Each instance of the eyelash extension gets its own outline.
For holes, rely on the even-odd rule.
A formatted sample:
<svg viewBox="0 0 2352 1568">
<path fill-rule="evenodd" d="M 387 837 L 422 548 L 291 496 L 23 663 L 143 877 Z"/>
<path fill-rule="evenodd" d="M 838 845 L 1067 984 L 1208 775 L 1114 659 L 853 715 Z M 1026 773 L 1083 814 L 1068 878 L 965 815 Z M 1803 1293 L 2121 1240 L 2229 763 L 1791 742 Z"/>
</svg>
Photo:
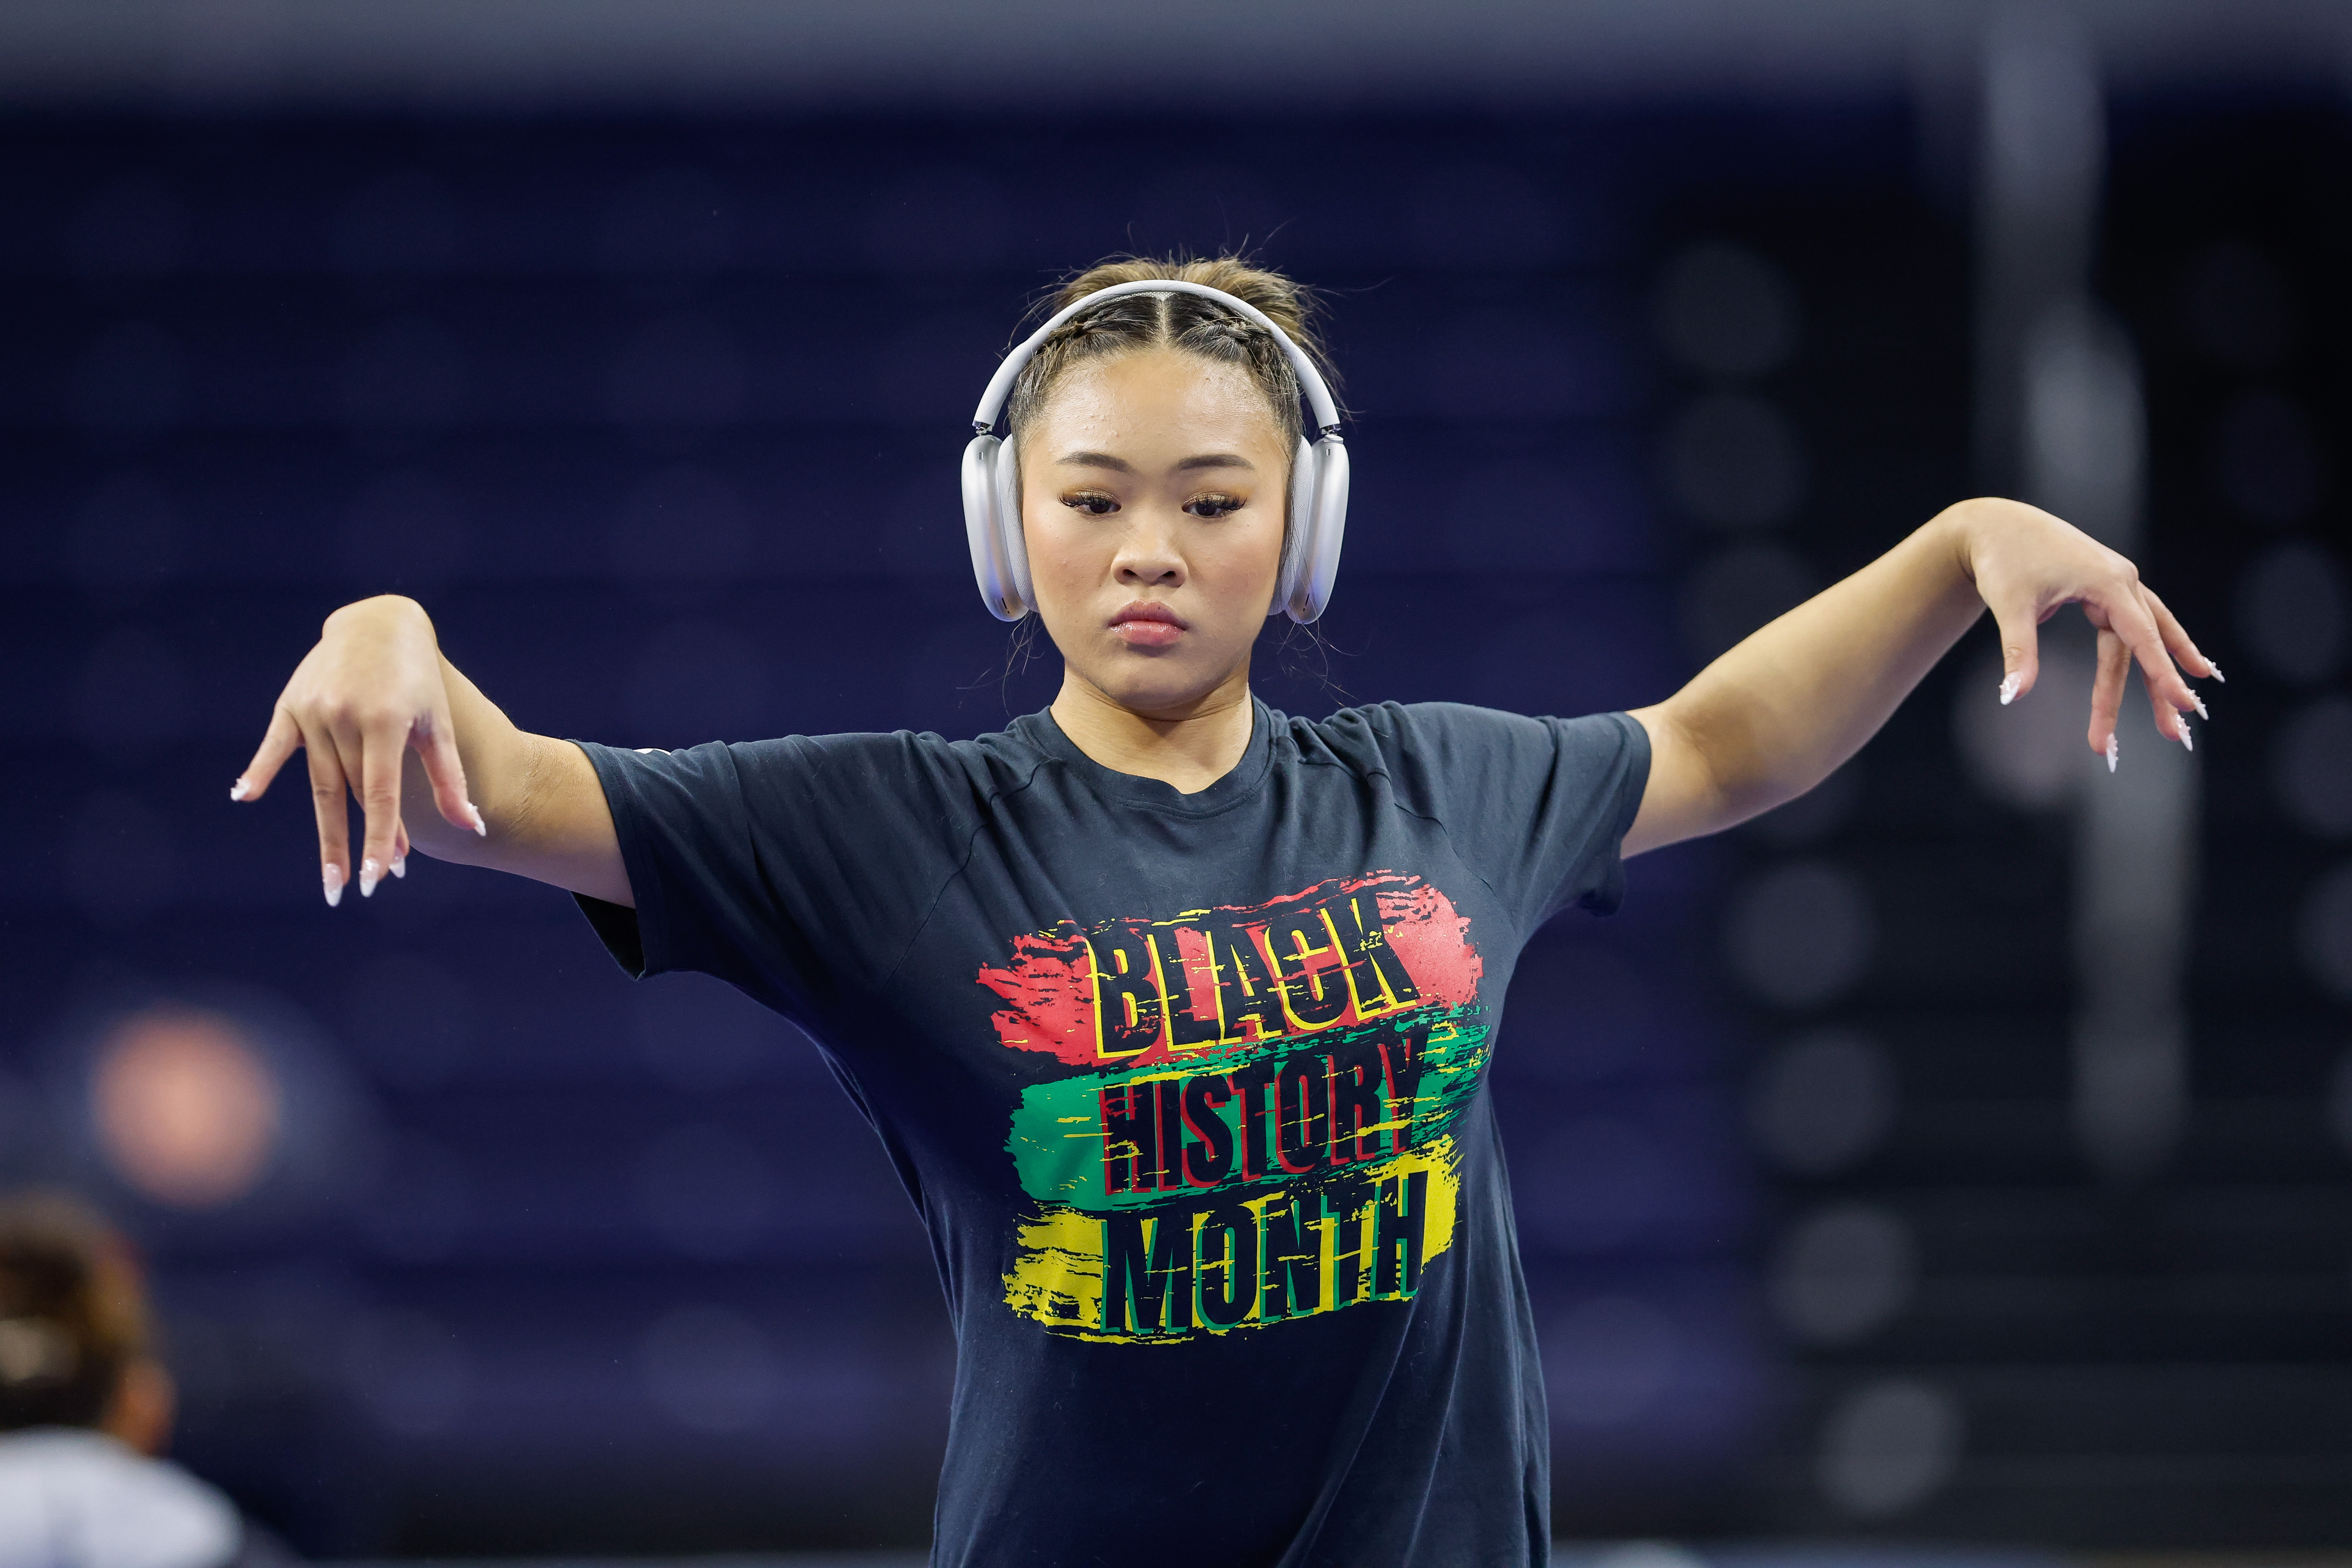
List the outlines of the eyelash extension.
<svg viewBox="0 0 2352 1568">
<path fill-rule="evenodd" d="M 1107 516 L 1119 509 L 1116 499 L 1098 491 L 1085 491 L 1063 496 L 1060 500 L 1065 506 L 1097 516 Z M 1104 503 L 1099 510 L 1091 503 Z"/>
<path fill-rule="evenodd" d="M 1203 518 L 1208 520 L 1229 515 L 1242 509 L 1247 504 L 1244 500 L 1225 494 L 1211 494 L 1196 497 L 1185 503 L 1183 510 L 1192 513 L 1195 507 L 1206 504 L 1213 506 L 1217 509 L 1213 517 Z M 1195 516 L 1204 515 L 1194 511 Z"/>
</svg>

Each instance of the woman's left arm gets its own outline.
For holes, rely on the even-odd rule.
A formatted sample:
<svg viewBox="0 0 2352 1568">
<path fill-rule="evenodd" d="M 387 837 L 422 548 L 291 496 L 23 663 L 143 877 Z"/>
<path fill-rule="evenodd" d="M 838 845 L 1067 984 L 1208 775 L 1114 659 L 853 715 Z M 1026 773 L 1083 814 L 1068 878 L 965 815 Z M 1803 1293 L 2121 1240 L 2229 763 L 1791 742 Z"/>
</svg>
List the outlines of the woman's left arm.
<svg viewBox="0 0 2352 1568">
<path fill-rule="evenodd" d="M 1979 498 L 1948 508 L 1877 561 L 1767 625 L 1717 659 L 1669 700 L 1633 713 L 1650 734 L 1653 763 L 1640 809 L 1622 847 L 1628 855 L 1727 828 L 1810 790 L 1861 747 L 1988 605 L 2000 628 L 2005 677 L 1997 699 L 2004 704 L 2032 690 L 2038 671 L 2036 626 L 2067 603 L 2079 603 L 2097 631 L 2098 652 L 2087 737 L 2092 751 L 2109 754 L 2128 665 L 2139 662 L 2161 735 L 2189 742 L 2185 713 L 2203 710 L 2174 660 L 2202 677 L 2219 675 L 2127 559 L 2049 513 L 2015 501 Z"/>
</svg>

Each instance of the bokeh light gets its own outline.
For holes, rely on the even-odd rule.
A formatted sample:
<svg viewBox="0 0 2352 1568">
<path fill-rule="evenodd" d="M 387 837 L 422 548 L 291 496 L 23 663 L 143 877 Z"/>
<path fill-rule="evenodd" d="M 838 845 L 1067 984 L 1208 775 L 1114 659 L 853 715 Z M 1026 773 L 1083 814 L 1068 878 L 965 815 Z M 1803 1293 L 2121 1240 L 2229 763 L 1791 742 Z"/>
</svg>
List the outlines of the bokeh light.
<svg viewBox="0 0 2352 1568">
<path fill-rule="evenodd" d="M 366 1315 L 352 1324 L 342 1348 L 341 1362 L 345 1380 L 370 1415 L 386 1431 L 407 1437 L 431 1436 L 451 1430 L 466 1413 L 472 1384 L 471 1359 L 463 1339 L 449 1324 L 427 1313 L 394 1308 Z"/>
<path fill-rule="evenodd" d="M 2303 957 L 2311 974 L 2338 997 L 2352 1002 L 2352 861 L 2333 868 L 2310 891 L 2304 901 L 2298 925 L 2298 939 Z"/>
<path fill-rule="evenodd" d="M 1675 256 L 1663 273 L 1656 301 L 1656 325 L 1662 342 L 1679 362 L 1701 374 L 1729 379 L 1759 376 L 1778 367 L 1793 354 L 1800 341 L 1801 319 L 1794 290 L 1780 269 L 1748 247 L 1721 243 L 1704 243 Z"/>
<path fill-rule="evenodd" d="M 2238 637 L 2269 672 L 2289 682 L 2306 683 L 2325 679 L 2336 668 L 2342 658 L 2347 620 L 2345 586 L 2337 563 L 2327 552 L 2305 541 L 2294 540 L 2276 544 L 2249 563 L 2239 581 L 2234 608 Z"/>
<path fill-rule="evenodd" d="M 1668 1390 L 1682 1352 L 1681 1337 L 1672 1322 L 1650 1304 L 1631 1297 L 1614 1294 L 1582 1302 L 1553 1321 L 1547 1335 L 1546 1381 L 1555 1419 L 1570 1427 L 1618 1427 L 1640 1416 Z"/>
<path fill-rule="evenodd" d="M 281 1131 L 283 1096 L 277 1078 L 247 1035 L 226 1016 L 200 1011 L 158 1008 L 132 1016 L 110 1028 L 100 1046 L 89 1086 L 90 1111 L 100 1148 L 113 1173 L 142 1196 L 168 1207 L 201 1211 L 225 1207 L 249 1194 L 268 1173 Z"/>
<path fill-rule="evenodd" d="M 1917 1249 L 1906 1225 L 1892 1211 L 1876 1205 L 1843 1202 L 1805 1217 L 1782 1240 L 1767 1282 L 1770 1304 L 1784 1327 L 1805 1342 L 1826 1345 L 1849 1343 L 1882 1329 L 1907 1305 L 1917 1281 Z"/>
<path fill-rule="evenodd" d="M 2310 833 L 2331 839 L 2352 834 L 2352 700 L 2334 695 L 2314 703 L 2294 715 L 2279 731 L 2273 745 L 2273 772 L 2274 787 L 2290 817 Z"/>
<path fill-rule="evenodd" d="M 1751 1127 L 1762 1150 L 1779 1165 L 1801 1174 L 1823 1175 L 1853 1164 L 1879 1147 L 1894 1120 L 1897 1100 L 1895 1070 L 1886 1052 L 1872 1039 L 1853 1031 L 1834 1028 L 1810 1032 L 1788 1043 L 1766 1060 L 1754 1083 L 1749 1107 Z"/>
<path fill-rule="evenodd" d="M 1787 416 L 1773 403 L 1747 394 L 1716 393 L 1696 399 L 1675 416 L 1664 437 L 1665 480 L 1670 492 L 1685 511 L 1704 524 L 1722 530 L 1757 529 L 1782 522 L 1801 500 L 1806 466 L 1801 437 Z"/>
<path fill-rule="evenodd" d="M 1727 953 L 1733 973 L 1756 996 L 1781 1007 L 1801 1008 L 1822 1005 L 1843 994 L 1861 977 L 1870 961 L 1876 935 L 1868 891 L 1851 871 L 1824 860 L 1785 863 L 1758 876 L 1734 892 L 1725 924 Z"/>
<path fill-rule="evenodd" d="M 665 1415 L 689 1430 L 710 1433 L 740 1431 L 756 1426 L 768 1415 L 781 1396 L 782 1379 L 775 1351 L 768 1336 L 744 1315 L 717 1305 L 678 1307 L 646 1329 L 639 1351 L 639 1372 L 647 1394 Z"/>
<path fill-rule="evenodd" d="M 2231 407 L 2221 422 L 2215 460 L 2218 487 L 2237 510 L 2258 521 L 2281 527 L 2305 519 L 2317 503 L 2326 476 L 2321 443 L 2308 413 L 2286 398 L 2265 391 L 2248 394 Z"/>
<path fill-rule="evenodd" d="M 1824 1492 L 1843 1510 L 1860 1518 L 1877 1519 L 1898 1515 L 1924 1502 L 1949 1480 L 1958 1465 L 1965 1429 L 1961 1411 L 1950 1396 L 1933 1385 L 1907 1378 L 1889 1378 L 1872 1382 L 1852 1392 L 1836 1405 L 1825 1427 L 1818 1460 L 1818 1478 Z"/>
</svg>

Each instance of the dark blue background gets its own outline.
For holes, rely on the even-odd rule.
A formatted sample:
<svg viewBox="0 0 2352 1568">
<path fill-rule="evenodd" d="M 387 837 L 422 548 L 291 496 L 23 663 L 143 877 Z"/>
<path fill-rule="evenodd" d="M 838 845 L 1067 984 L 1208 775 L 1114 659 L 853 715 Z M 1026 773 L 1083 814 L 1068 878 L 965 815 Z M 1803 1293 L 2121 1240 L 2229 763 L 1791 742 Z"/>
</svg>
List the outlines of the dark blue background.
<svg viewBox="0 0 2352 1568">
<path fill-rule="evenodd" d="M 689 977 L 631 987 L 558 892 L 427 861 L 370 901 L 321 906 L 302 791 L 228 805 L 277 690 L 335 605 L 391 589 L 423 600 L 453 658 L 526 729 L 635 745 L 900 725 L 971 735 L 1048 700 L 1056 661 L 1021 654 L 975 602 L 953 479 L 971 404 L 1025 306 L 1063 271 L 1117 250 L 1242 246 L 1328 292 L 1357 475 L 1345 569 L 1317 638 L 1268 637 L 1259 686 L 1285 709 L 1434 697 L 1567 714 L 1656 700 L 1733 637 L 1969 491 L 1969 239 L 1957 142 L 1917 104 L 1885 97 L 1832 104 L 1301 118 L 22 118 L 0 125 L 0 725 L 11 760 L 0 826 L 0 1176 L 69 1183 L 109 1205 L 149 1254 L 186 1398 L 179 1454 L 316 1552 L 681 1550 L 923 1541 L 952 1351 L 920 1234 L 877 1151 L 804 1042 L 720 986 Z M 2342 1520 L 2346 1169 L 2324 1110 L 2343 1010 L 2292 970 L 2288 911 L 2329 852 L 2264 793 L 2267 726 L 2341 675 L 2271 679 L 2242 647 L 2229 585 L 2271 536 L 2230 510 L 2208 456 L 2232 392 L 2182 324 L 2182 269 L 2232 236 L 2282 258 L 2319 344 L 2341 339 L 2340 107 L 2141 103 L 2121 118 L 2105 286 L 2143 344 L 2154 426 L 2149 571 L 2239 678 L 2213 729 L 2212 921 L 2200 927 L 2198 1100 L 2182 1171 L 2137 1195 L 2100 1192 L 2073 1153 L 2065 1114 L 2067 842 L 2061 825 L 1979 797 L 1955 755 L 1943 670 L 1811 815 L 1636 862 L 1622 917 L 1559 921 L 1522 962 L 1496 1079 L 1554 1406 L 1559 1521 L 1564 1532 L 1853 1528 L 1818 1496 L 1812 1434 L 1842 1391 L 1889 1373 L 1952 1387 L 1971 1425 L 1954 1489 L 1911 1523 L 1945 1533 L 2126 1540 L 2161 1516 L 2234 1539 L 2311 1539 Z M 1659 276 L 1689 244 L 1745 245 L 1790 280 L 1801 323 L 1796 353 L 1756 385 L 1801 431 L 1808 479 L 1783 541 L 1759 552 L 1685 519 L 1660 477 L 1660 432 L 1712 382 L 1668 362 L 1652 324 Z M 288 1086 L 288 1139 L 272 1178 L 227 1211 L 189 1215 L 142 1204 L 95 1155 L 83 1093 L 105 1020 L 154 1000 L 221 1006 L 248 1025 Z M 1742 1103 L 1753 1052 L 1823 1020 L 1874 1029 L 1898 1064 L 1903 1102 L 1885 1146 L 1830 1178 L 1769 1171 L 1748 1153 Z M 1859 1194 L 1903 1213 L 1921 1240 L 1916 1302 L 1859 1346 L 1800 1348 L 1771 1324 L 1762 1287 L 1781 1221 Z M 1837 864 L 1871 889 L 1874 939 L 1852 992 L 1804 1009 L 1742 996 L 1722 963 L 1717 910 L 1793 855 Z M 2341 427 L 2341 358 L 2314 352 L 2286 381 L 2326 431 Z M 2342 510 L 2327 480 L 2298 526 L 2342 560 Z"/>
<path fill-rule="evenodd" d="M 1542 116 L 1371 123 L 187 123 L 16 126 L 5 180 L 7 625 L 17 781 L 4 847 L 10 1077 L 21 1101 L 63 1104 L 92 1017 L 142 996 L 229 997 L 324 1085 L 294 1113 L 346 1120 L 303 1190 L 215 1215 L 169 1215 L 107 1184 L 70 1113 L 21 1167 L 80 1170 L 152 1249 L 190 1398 L 181 1452 L 318 1550 L 920 1540 L 951 1352 L 916 1224 L 868 1138 L 792 1031 L 697 979 L 631 988 L 556 892 L 426 861 L 369 903 L 319 904 L 299 786 L 241 810 L 225 801 L 279 684 L 338 602 L 394 589 L 425 601 L 453 658 L 528 729 L 635 744 L 898 725 L 973 734 L 1050 697 L 1055 660 L 1018 661 L 971 592 L 952 478 L 971 404 L 1033 294 L 1065 268 L 1123 248 L 1249 247 L 1328 293 L 1359 473 L 1345 572 L 1318 639 L 1267 637 L 1261 688 L 1280 706 L 1436 697 L 1564 714 L 1655 700 L 1686 670 L 1670 597 L 1681 545 L 1654 500 L 1647 427 L 1663 385 L 1645 297 L 1674 195 L 1739 161 L 1800 184 L 1889 180 L 1883 112 L 1712 126 Z M 1761 1422 L 1771 1367 L 1743 1263 L 1752 1197 L 1722 1076 L 1701 852 L 1642 865 L 1623 921 L 1566 923 L 1525 965 L 1498 1079 L 1539 1313 L 1633 1300 L 1634 1331 L 1674 1335 L 1668 1387 L 1611 1404 L 1612 1343 L 1555 1342 L 1564 1409 L 1595 1388 L 1605 1423 L 1561 1419 L 1565 1500 L 1605 1519 L 1725 1482 Z M 705 1372 L 769 1379 L 772 1403 L 682 1426 L 648 1384 L 649 1332 L 667 1313 L 716 1305 L 749 1326 Z"/>
</svg>

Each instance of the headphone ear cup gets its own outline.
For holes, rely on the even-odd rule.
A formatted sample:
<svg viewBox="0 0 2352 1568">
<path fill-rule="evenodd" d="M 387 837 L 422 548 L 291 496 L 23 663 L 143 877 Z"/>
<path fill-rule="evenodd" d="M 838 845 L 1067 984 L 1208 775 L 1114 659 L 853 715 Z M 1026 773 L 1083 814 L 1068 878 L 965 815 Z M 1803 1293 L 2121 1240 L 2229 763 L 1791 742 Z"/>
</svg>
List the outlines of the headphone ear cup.
<svg viewBox="0 0 2352 1568">
<path fill-rule="evenodd" d="M 1303 438 L 1298 443 L 1293 463 L 1282 554 L 1276 591 L 1267 614 L 1295 613 L 1304 564 L 1310 557 L 1315 531 L 1318 459 L 1313 447 Z"/>
<path fill-rule="evenodd" d="M 1010 618 L 1016 620 L 1034 608 L 1035 604 L 1020 508 L 1020 480 L 1016 450 L 1010 441 L 1001 443 L 990 460 L 995 497 L 993 515 L 1013 614 Z"/>
<path fill-rule="evenodd" d="M 1018 621 L 1027 611 L 1027 595 L 1018 588 L 1004 550 L 1001 512 L 1003 483 L 997 472 L 1003 444 L 995 436 L 976 435 L 965 449 L 961 468 L 961 488 L 969 548 L 977 587 L 988 611 L 1000 621 Z"/>
<path fill-rule="evenodd" d="M 1343 547 L 1351 477 L 1349 453 L 1342 439 L 1328 437 L 1315 445 L 1316 475 L 1312 553 L 1301 563 L 1298 605 L 1292 616 L 1301 624 L 1309 624 L 1320 617 L 1329 603 Z"/>
</svg>

